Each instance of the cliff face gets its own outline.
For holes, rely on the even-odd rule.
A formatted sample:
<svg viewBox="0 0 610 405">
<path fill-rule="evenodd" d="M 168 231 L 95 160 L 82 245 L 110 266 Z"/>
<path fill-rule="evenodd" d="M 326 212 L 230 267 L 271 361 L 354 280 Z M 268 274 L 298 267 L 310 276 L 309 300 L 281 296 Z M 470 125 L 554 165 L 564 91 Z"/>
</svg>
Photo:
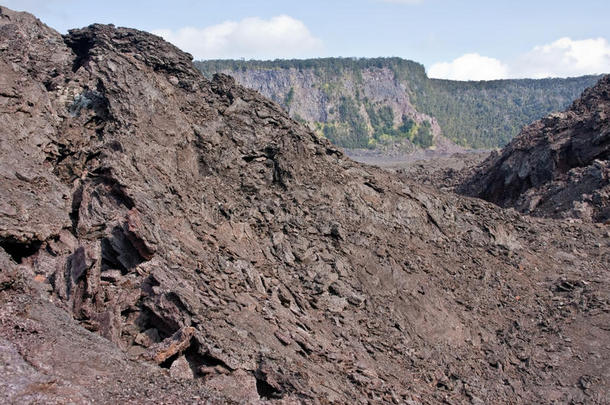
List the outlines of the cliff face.
<svg viewBox="0 0 610 405">
<path fill-rule="evenodd" d="M 0 8 L 0 190 L 0 391 L 9 403 L 150 403 L 235 402 L 438 403 L 444 400 L 496 403 L 605 401 L 608 391 L 608 276 L 609 250 L 604 228 L 529 219 L 480 201 L 434 191 L 348 159 L 339 150 L 293 120 L 275 103 L 221 75 L 209 82 L 193 66 L 189 56 L 155 36 L 134 30 L 98 24 L 61 36 L 30 15 Z M 566 253 L 567 244 L 579 254 Z"/>
<path fill-rule="evenodd" d="M 509 80 L 482 82 L 462 82 L 428 79 L 422 65 L 396 58 L 362 59 L 330 59 L 263 62 L 253 61 L 200 61 L 195 64 L 203 73 L 209 76 L 216 72 L 231 74 L 241 85 L 255 90 L 279 103 L 295 118 L 306 122 L 320 135 L 325 136 L 338 146 L 351 147 L 387 148 L 392 145 L 401 145 L 406 151 L 416 146 L 426 148 L 432 146 L 452 150 L 452 144 L 478 148 L 492 148 L 505 145 L 522 127 L 547 114 L 564 108 L 588 86 L 593 85 L 599 77 L 588 77 L 565 79 L 523 80 Z"/>
<path fill-rule="evenodd" d="M 483 198 L 505 207 L 511 206 L 529 214 L 556 217 L 573 217 L 600 222 L 610 222 L 610 76 L 605 76 L 593 87 L 589 89 L 564 112 L 553 114 L 525 128 L 520 135 L 498 154 L 494 154 L 479 167 L 462 187 L 463 192 Z"/>
<path fill-rule="evenodd" d="M 296 69 L 281 70 L 266 70 L 247 72 L 232 72 L 237 81 L 245 87 L 254 89 L 263 95 L 285 106 L 288 112 L 295 114 L 307 121 L 314 122 L 327 122 L 329 113 L 329 96 L 320 88 L 316 87 L 317 81 L 314 71 L 300 71 Z M 292 96 L 287 98 L 292 88 Z"/>
<path fill-rule="evenodd" d="M 404 85 L 398 82 L 390 68 L 371 68 L 360 71 L 345 71 L 326 82 L 312 69 L 291 69 L 231 71 L 227 70 L 222 72 L 232 75 L 241 85 L 255 90 L 282 105 L 292 117 L 310 124 L 312 129 L 341 146 L 356 147 L 382 147 L 397 144 L 408 152 L 416 146 L 427 147 L 435 143 L 433 138 L 439 138 L 441 131 L 436 120 L 429 116 L 418 112 L 411 103 Z M 420 142 L 416 136 L 418 129 L 425 123 L 430 126 L 429 140 Z M 411 124 L 410 129 L 398 134 L 397 128 Z M 442 145 L 443 141 L 438 140 L 437 144 Z"/>
</svg>

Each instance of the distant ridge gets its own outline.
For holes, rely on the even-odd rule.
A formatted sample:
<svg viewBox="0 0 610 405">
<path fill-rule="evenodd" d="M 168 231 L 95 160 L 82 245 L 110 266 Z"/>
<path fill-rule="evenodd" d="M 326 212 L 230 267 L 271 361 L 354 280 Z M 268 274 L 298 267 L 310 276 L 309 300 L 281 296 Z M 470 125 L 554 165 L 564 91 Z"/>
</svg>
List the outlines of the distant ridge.
<svg viewBox="0 0 610 405">
<path fill-rule="evenodd" d="M 552 112 L 562 110 L 586 88 L 593 85 L 602 76 L 586 76 L 573 78 L 519 79 L 469 82 L 433 79 L 429 79 L 422 64 L 393 56 L 392 58 L 335 58 L 276 60 L 268 61 L 222 60 L 197 61 L 194 65 L 208 77 L 219 71 L 234 76 L 240 84 L 258 91 L 282 105 L 294 118 L 307 122 L 319 135 L 323 135 L 340 146 L 351 148 L 373 148 L 399 144 L 405 148 L 438 146 L 442 139 L 440 135 L 462 146 L 473 148 L 497 148 L 505 145 L 526 125 Z"/>
</svg>

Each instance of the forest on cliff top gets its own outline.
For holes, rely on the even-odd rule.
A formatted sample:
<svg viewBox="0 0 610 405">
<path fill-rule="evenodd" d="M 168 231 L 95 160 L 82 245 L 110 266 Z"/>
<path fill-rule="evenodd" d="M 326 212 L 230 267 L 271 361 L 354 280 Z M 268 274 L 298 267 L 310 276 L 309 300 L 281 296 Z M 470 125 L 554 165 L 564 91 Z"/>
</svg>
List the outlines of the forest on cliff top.
<svg viewBox="0 0 610 405">
<path fill-rule="evenodd" d="M 424 66 L 416 62 L 395 57 L 391 58 L 327 58 L 296 60 L 255 61 L 235 60 L 208 60 L 195 62 L 196 67 L 209 77 L 218 72 L 233 75 L 243 85 L 253 88 L 282 105 L 294 118 L 308 122 L 319 134 L 346 148 L 371 148 L 403 141 L 425 148 L 433 145 L 431 123 L 437 123 L 441 134 L 459 145 L 469 148 L 496 148 L 504 146 L 526 125 L 552 112 L 563 110 L 586 88 L 595 84 L 600 76 L 586 76 L 571 78 L 525 79 L 482 81 L 458 81 L 431 79 L 427 76 Z"/>
</svg>

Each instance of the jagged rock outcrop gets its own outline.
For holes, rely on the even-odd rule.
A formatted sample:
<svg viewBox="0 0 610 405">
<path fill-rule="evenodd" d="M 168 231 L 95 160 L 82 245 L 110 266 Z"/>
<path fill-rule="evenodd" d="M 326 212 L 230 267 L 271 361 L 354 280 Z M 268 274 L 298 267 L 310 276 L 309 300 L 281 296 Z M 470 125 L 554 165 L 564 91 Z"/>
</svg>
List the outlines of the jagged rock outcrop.
<svg viewBox="0 0 610 405">
<path fill-rule="evenodd" d="M 7 403 L 148 403 L 152 400 L 167 403 L 427 403 L 454 402 L 488 403 L 579 402 L 603 403 L 609 391 L 609 240 L 606 228 L 525 218 L 480 201 L 434 191 L 348 159 L 339 150 L 290 119 L 280 107 L 222 75 L 209 82 L 192 66 L 191 57 L 155 36 L 131 29 L 96 24 L 61 36 L 29 15 L 0 8 L 0 190 L 0 390 Z"/>
<path fill-rule="evenodd" d="M 483 198 L 504 207 L 514 207 L 523 212 L 535 215 L 563 218 L 567 217 L 580 218 L 587 221 L 610 222 L 610 76 L 604 76 L 595 87 L 590 88 L 564 112 L 552 114 L 523 129 L 522 133 L 499 153 L 495 153 L 479 166 L 461 188 L 464 193 Z"/>
</svg>

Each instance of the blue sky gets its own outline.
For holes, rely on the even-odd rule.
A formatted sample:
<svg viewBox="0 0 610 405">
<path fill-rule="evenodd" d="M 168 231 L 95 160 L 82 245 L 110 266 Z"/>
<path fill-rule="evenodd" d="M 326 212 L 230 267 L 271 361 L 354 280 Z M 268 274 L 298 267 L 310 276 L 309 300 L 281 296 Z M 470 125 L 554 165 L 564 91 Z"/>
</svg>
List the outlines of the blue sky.
<svg viewBox="0 0 610 405">
<path fill-rule="evenodd" d="M 127 26 L 154 32 L 161 35 L 198 58 L 238 58 L 255 59 L 337 56 L 399 56 L 423 63 L 432 76 L 459 79 L 489 79 L 511 77 L 573 76 L 582 74 L 610 72 L 610 0 L 555 1 L 539 0 L 486 0 L 330 0 L 289 1 L 225 0 L 123 1 L 49 0 L 0 0 L 0 4 L 16 9 L 33 12 L 43 21 L 61 32 L 97 22 Z"/>
</svg>

